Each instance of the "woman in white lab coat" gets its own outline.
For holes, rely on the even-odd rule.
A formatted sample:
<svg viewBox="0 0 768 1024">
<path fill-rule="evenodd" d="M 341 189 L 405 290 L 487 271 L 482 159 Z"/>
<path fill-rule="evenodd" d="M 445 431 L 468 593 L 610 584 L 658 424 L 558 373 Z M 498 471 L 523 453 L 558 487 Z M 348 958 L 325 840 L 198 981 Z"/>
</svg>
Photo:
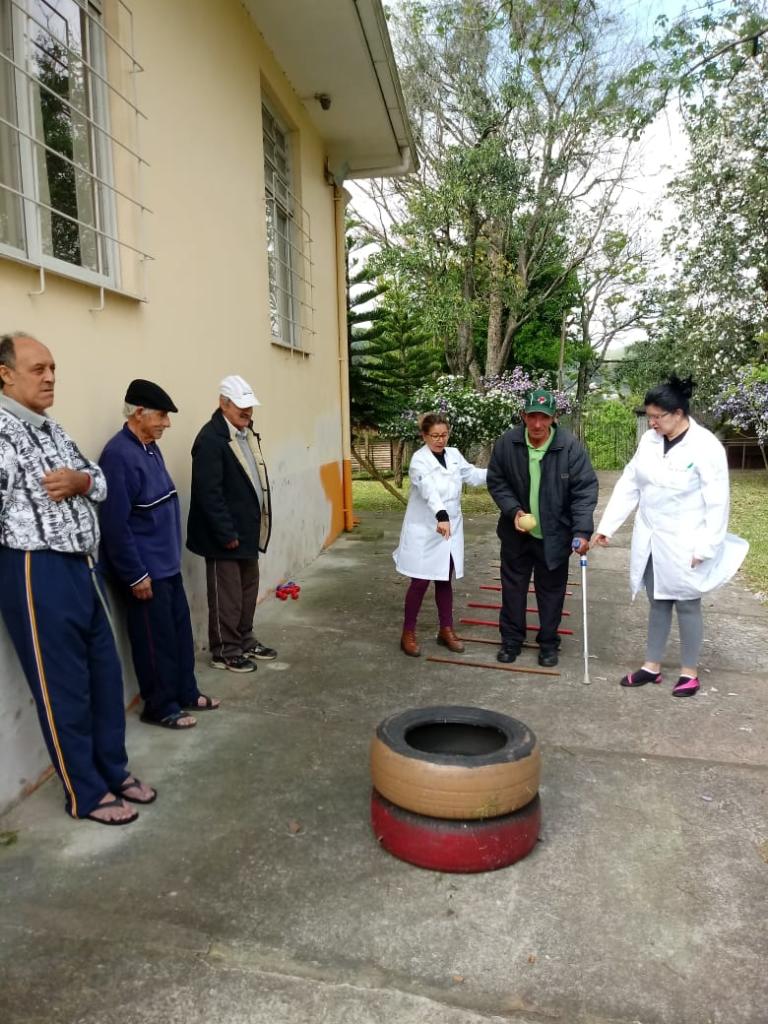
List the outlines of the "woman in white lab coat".
<svg viewBox="0 0 768 1024">
<path fill-rule="evenodd" d="M 397 571 L 412 579 L 406 595 L 401 648 L 408 656 L 417 657 L 421 653 L 415 632 L 418 614 L 430 581 L 434 581 L 439 623 L 438 643 L 459 654 L 465 649 L 453 630 L 451 577 L 463 577 L 464 545 L 462 512 L 460 503 L 462 484 L 484 485 L 487 471 L 469 464 L 457 449 L 447 446 L 450 432 L 449 423 L 442 414 L 431 413 L 424 416 L 420 423 L 424 445 L 414 453 L 409 466 L 410 493 L 398 547 L 393 555 Z"/>
<path fill-rule="evenodd" d="M 672 693 L 676 697 L 693 696 L 699 691 L 698 662 L 703 636 L 701 595 L 730 580 L 749 549 L 745 541 L 727 534 L 729 507 L 729 478 L 725 450 L 715 436 L 688 415 L 693 382 L 673 377 L 645 395 L 645 410 L 651 427 L 641 440 L 635 454 L 616 485 L 592 541 L 603 547 L 628 516 L 637 508 L 631 546 L 630 579 L 633 598 L 644 583 L 650 604 L 646 659 L 641 668 L 622 677 L 621 685 L 629 687 L 662 682 L 661 663 L 671 626 L 673 606 L 677 611 L 681 650 L 681 669 Z"/>
</svg>

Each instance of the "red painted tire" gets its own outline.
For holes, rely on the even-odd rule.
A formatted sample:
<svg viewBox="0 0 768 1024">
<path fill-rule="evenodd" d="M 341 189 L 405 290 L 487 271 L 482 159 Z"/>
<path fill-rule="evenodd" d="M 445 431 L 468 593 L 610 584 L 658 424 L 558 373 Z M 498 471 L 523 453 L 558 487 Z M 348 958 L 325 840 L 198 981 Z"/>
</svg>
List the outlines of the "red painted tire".
<svg viewBox="0 0 768 1024">
<path fill-rule="evenodd" d="M 471 873 L 495 870 L 512 864 L 528 855 L 536 847 L 541 823 L 541 804 L 538 796 L 524 807 L 510 814 L 491 819 L 466 821 L 437 819 L 413 813 L 393 804 L 374 789 L 372 793 L 371 808 L 372 827 L 377 840 L 389 853 L 411 864 L 428 869 L 456 873 Z"/>
</svg>

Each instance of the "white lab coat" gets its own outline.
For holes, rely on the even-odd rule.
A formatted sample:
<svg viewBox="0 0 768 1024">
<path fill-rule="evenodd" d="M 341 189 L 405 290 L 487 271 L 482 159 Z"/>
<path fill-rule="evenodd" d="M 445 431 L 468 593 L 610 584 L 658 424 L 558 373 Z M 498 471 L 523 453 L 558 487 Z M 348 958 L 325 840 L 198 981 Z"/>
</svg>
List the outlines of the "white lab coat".
<svg viewBox="0 0 768 1024">
<path fill-rule="evenodd" d="M 412 578 L 448 581 L 452 556 L 456 579 L 463 576 L 464 552 L 463 520 L 460 502 L 463 483 L 479 486 L 485 483 L 487 470 L 475 467 L 466 461 L 456 447 L 445 447 L 445 469 L 426 445 L 414 453 L 410 463 L 409 474 L 411 485 L 409 499 L 401 531 L 399 546 L 393 554 L 397 571 Z M 444 509 L 450 517 L 451 537 L 447 540 L 437 533 L 436 513 Z"/>
<path fill-rule="evenodd" d="M 744 559 L 749 546 L 746 541 L 727 533 L 729 506 L 729 479 L 725 449 L 712 433 L 689 418 L 690 426 L 684 439 L 664 454 L 663 437 L 651 429 L 641 439 L 636 452 L 614 489 L 596 532 L 611 537 L 633 510 L 637 508 L 631 545 L 630 582 L 633 597 L 641 589 L 649 555 L 653 557 L 655 599 L 692 600 L 728 581 Z M 694 557 L 703 560 L 695 569 L 690 564 Z"/>
</svg>

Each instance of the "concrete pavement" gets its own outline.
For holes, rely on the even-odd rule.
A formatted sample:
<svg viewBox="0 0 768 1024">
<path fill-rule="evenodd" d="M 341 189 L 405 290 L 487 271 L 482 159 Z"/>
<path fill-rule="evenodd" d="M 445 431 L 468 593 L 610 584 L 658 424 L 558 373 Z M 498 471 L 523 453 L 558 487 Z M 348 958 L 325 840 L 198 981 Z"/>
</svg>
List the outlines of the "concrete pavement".
<svg viewBox="0 0 768 1024">
<path fill-rule="evenodd" d="M 768 613 L 737 580 L 707 599 L 703 691 L 690 701 L 670 698 L 676 664 L 670 659 L 663 686 L 623 691 L 617 679 L 642 659 L 646 604 L 627 595 L 628 530 L 610 548 L 590 555 L 591 687 L 583 686 L 579 587 L 566 603 L 577 636 L 564 638 L 559 678 L 433 664 L 401 656 L 397 648 L 404 583 L 391 568 L 400 517 L 367 515 L 357 533 L 341 539 L 302 575 L 299 602 L 266 601 L 257 611 L 259 637 L 280 650 L 280 658 L 249 677 L 217 672 L 200 662 L 201 687 L 225 702 L 187 735 L 149 728 L 129 714 L 129 748 L 134 771 L 159 787 L 160 797 L 132 827 L 112 829 L 66 819 L 58 781 L 49 782 L 0 821 L 0 1020 L 5 1024 L 482 1024 L 766 1024 L 768 1017 L 768 692 L 764 667 Z M 367 746 L 378 720 L 397 709 L 435 703 L 477 704 L 521 717 L 537 733 L 543 748 L 543 839 L 529 859 L 503 871 L 466 877 L 427 872 L 399 862 L 378 848 L 369 827 Z M 497 550 L 492 517 L 467 522 L 467 576 L 456 585 L 456 613 L 484 619 L 494 612 L 466 611 L 467 600 L 495 599 L 478 586 L 492 581 Z M 434 606 L 428 594 L 420 629 L 425 654 L 434 651 Z M 494 647 L 469 644 L 467 657 L 493 663 Z M 494 630 L 462 627 L 464 634 L 492 639 Z M 525 650 L 518 665 L 535 665 L 535 650 Z"/>
</svg>

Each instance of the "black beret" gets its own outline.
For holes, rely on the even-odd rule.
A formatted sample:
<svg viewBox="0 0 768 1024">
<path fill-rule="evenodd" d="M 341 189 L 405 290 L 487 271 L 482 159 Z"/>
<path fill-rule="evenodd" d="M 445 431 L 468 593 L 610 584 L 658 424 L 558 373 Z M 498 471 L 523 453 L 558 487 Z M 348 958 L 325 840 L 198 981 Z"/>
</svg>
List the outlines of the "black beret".
<svg viewBox="0 0 768 1024">
<path fill-rule="evenodd" d="M 177 413 L 178 409 L 166 391 L 158 385 L 150 381 L 142 379 L 134 379 L 129 385 L 125 395 L 125 401 L 129 404 L 159 411 Z"/>
</svg>

